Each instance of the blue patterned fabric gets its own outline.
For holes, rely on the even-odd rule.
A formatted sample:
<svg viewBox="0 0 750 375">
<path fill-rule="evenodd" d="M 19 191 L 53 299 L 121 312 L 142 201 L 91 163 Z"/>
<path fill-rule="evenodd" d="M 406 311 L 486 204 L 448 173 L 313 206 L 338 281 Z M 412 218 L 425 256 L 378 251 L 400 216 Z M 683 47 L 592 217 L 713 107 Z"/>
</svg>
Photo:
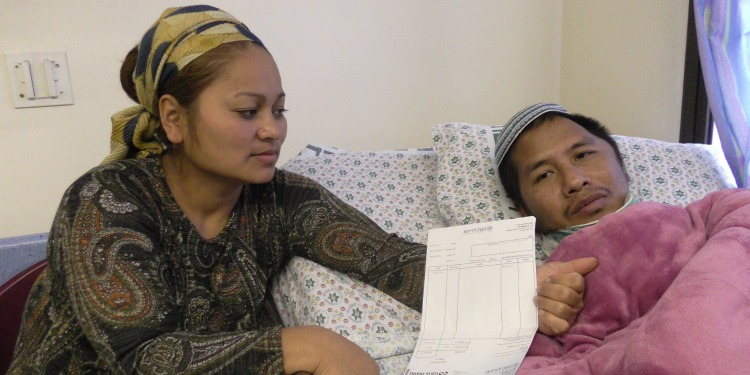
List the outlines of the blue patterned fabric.
<svg viewBox="0 0 750 375">
<path fill-rule="evenodd" d="M 750 68 L 748 62 L 750 39 L 750 2 L 743 0 L 694 0 L 697 35 L 700 59 L 710 107 L 723 150 L 739 187 L 748 187 L 750 162 L 750 124 L 748 116 L 750 115 Z"/>
</svg>

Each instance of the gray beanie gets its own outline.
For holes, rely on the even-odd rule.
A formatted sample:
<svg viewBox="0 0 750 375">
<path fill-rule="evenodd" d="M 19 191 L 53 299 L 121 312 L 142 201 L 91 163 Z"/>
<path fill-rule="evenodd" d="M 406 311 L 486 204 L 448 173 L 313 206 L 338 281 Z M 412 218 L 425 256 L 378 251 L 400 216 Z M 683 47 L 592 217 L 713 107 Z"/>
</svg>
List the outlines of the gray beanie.
<svg viewBox="0 0 750 375">
<path fill-rule="evenodd" d="M 559 105 L 550 103 L 538 103 L 527 107 L 515 114 L 503 127 L 498 135 L 498 140 L 495 149 L 495 168 L 497 169 L 510 148 L 517 138 L 525 128 L 541 115 L 552 112 L 564 115 L 570 114 L 566 109 Z"/>
</svg>

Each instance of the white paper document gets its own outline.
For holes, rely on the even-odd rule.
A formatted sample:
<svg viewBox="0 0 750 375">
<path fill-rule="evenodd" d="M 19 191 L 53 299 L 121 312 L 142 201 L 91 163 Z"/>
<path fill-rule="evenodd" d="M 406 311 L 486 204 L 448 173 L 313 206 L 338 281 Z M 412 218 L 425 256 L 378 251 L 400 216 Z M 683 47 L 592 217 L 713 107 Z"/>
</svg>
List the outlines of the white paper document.
<svg viewBox="0 0 750 375">
<path fill-rule="evenodd" d="M 527 352 L 537 328 L 537 311 L 533 301 L 536 288 L 534 217 L 523 218 L 429 230 L 428 237 L 424 296 L 420 336 L 406 372 L 407 375 L 514 374 Z"/>
</svg>

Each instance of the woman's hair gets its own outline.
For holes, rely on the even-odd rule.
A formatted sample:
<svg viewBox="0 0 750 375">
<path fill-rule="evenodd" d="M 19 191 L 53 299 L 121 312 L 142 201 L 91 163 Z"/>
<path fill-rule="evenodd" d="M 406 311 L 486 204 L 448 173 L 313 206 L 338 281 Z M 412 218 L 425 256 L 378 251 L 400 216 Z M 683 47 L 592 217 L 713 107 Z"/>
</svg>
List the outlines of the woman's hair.
<svg viewBox="0 0 750 375">
<path fill-rule="evenodd" d="M 154 98 L 155 104 L 154 108 L 158 108 L 158 100 L 164 95 L 171 95 L 184 107 L 190 111 L 195 101 L 202 91 L 216 79 L 221 72 L 225 71 L 225 67 L 242 53 L 253 46 L 265 49 L 262 45 L 248 41 L 237 41 L 220 45 L 205 53 L 189 63 L 178 72 L 160 85 Z M 138 46 L 136 46 L 127 53 L 120 70 L 120 82 L 125 93 L 135 102 L 139 102 L 135 84 L 132 79 L 136 64 L 138 53 Z M 169 142 L 161 126 L 158 130 L 158 138 L 169 146 Z M 153 115 L 158 116 L 158 112 Z"/>
<path fill-rule="evenodd" d="M 132 79 L 132 77 L 136 67 L 138 52 L 138 47 L 137 45 L 129 51 L 126 55 L 120 70 L 120 82 L 123 89 L 130 98 L 135 102 L 139 102 L 136 91 L 135 84 Z"/>
<path fill-rule="evenodd" d="M 266 49 L 260 45 L 249 41 L 238 41 L 223 44 L 203 54 L 188 64 L 159 87 L 154 99 L 156 102 L 162 96 L 168 94 L 174 96 L 181 105 L 188 107 L 194 102 L 203 89 L 213 82 L 229 63 L 252 45 Z M 138 54 L 138 45 L 128 52 L 122 65 L 120 73 L 121 85 L 128 96 L 135 101 L 139 102 L 136 91 L 135 84 L 132 79 Z"/>
</svg>

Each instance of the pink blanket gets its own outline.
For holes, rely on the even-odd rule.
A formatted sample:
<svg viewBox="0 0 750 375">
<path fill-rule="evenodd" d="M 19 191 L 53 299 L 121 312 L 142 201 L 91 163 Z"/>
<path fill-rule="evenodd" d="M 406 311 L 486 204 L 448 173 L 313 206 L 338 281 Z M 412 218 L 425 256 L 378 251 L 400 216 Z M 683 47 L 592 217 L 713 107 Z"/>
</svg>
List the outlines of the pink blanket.
<svg viewBox="0 0 750 375">
<path fill-rule="evenodd" d="M 585 307 L 568 333 L 556 339 L 537 334 L 527 355 L 519 370 L 518 374 L 750 374 L 750 190 L 733 189 L 713 193 L 685 208 L 648 202 L 639 203 L 618 214 L 608 215 L 599 223 L 569 237 L 561 244 L 549 260 L 562 261 L 587 256 L 595 256 L 599 263 L 597 268 L 586 277 Z"/>
</svg>

